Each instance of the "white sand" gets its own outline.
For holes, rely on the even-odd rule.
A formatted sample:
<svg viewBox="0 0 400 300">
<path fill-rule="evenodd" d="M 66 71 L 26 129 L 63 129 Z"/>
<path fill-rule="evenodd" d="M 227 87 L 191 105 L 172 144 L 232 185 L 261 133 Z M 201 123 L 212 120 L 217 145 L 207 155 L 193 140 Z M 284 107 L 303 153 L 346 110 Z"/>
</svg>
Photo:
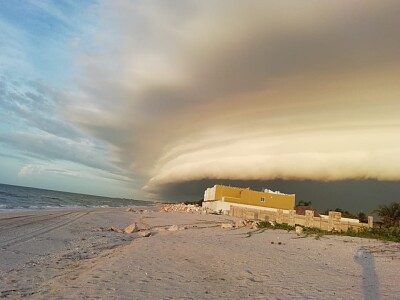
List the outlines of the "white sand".
<svg viewBox="0 0 400 300">
<path fill-rule="evenodd" d="M 221 229 L 218 224 L 236 219 L 224 216 L 153 212 L 141 213 L 126 212 L 121 209 L 98 209 L 83 211 L 28 213 L 18 217 L 0 213 L 0 297 L 13 298 L 26 297 L 36 299 L 238 299 L 246 298 L 265 299 L 399 299 L 400 244 L 358 238 L 325 236 L 317 240 L 313 237 L 298 237 L 294 234 L 279 230 L 255 231 L 244 228 L 233 230 Z M 151 229 L 153 235 L 145 239 L 137 234 L 127 234 L 93 231 L 97 227 L 109 227 L 113 225 L 123 228 L 134 221 L 139 222 L 139 227 Z M 175 224 L 186 225 L 187 229 L 173 232 L 161 229 Z"/>
</svg>

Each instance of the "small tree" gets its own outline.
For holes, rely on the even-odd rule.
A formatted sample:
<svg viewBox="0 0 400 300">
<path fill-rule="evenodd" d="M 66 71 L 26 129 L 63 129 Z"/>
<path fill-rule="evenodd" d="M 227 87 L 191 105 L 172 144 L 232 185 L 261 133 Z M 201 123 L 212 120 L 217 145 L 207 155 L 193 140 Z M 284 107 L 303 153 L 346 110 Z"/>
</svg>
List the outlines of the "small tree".
<svg viewBox="0 0 400 300">
<path fill-rule="evenodd" d="M 388 205 L 380 205 L 379 209 L 372 211 L 375 213 L 380 217 L 385 226 L 390 227 L 399 227 L 400 225 L 400 203 L 392 202 L 394 203 L 392 203 Z"/>
<path fill-rule="evenodd" d="M 310 201 L 306 201 L 300 200 L 296 206 L 311 206 L 312 202 Z"/>
<path fill-rule="evenodd" d="M 365 213 L 361 212 L 358 214 L 358 217 L 359 221 L 363 223 L 367 223 L 368 221 L 368 217 Z"/>
<path fill-rule="evenodd" d="M 327 215 L 328 215 L 330 210 L 331 211 L 339 212 L 341 213 L 341 217 L 345 218 L 358 219 L 358 217 L 354 214 L 346 210 L 344 210 L 340 208 L 337 208 L 333 210 L 332 209 L 328 209 L 323 213 Z"/>
</svg>

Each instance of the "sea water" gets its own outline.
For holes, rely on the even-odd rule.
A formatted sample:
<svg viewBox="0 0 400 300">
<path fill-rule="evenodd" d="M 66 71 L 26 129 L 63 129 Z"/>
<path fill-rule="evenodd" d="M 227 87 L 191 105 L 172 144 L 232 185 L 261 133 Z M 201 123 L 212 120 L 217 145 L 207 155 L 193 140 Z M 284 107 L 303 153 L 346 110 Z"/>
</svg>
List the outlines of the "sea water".
<svg viewBox="0 0 400 300">
<path fill-rule="evenodd" d="M 11 212 L 17 210 L 36 210 L 51 209 L 74 208 L 107 207 L 121 207 L 142 206 L 146 206 L 154 204 L 153 202 L 129 199 L 104 197 L 91 195 L 72 193 L 27 187 L 0 184 L 0 212 Z"/>
</svg>

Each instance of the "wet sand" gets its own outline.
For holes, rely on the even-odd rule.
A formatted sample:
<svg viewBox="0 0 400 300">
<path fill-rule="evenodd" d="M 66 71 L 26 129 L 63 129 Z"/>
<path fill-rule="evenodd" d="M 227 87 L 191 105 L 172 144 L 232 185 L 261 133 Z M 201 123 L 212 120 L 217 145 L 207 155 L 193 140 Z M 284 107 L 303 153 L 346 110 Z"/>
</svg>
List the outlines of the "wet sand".
<svg viewBox="0 0 400 300">
<path fill-rule="evenodd" d="M 128 212 L 123 209 L 97 209 L 0 214 L 0 297 L 14 299 L 22 298 L 37 299 L 238 299 L 246 298 L 273 299 L 396 299 L 400 293 L 398 271 L 400 267 L 400 244 L 358 238 L 325 236 L 317 240 L 313 237 L 298 237 L 295 233 L 278 230 L 222 229 L 219 225 L 238 219 L 226 216 L 158 212 L 157 206 L 146 212 Z M 151 230 L 152 236 L 145 238 L 136 233 L 126 234 L 111 231 L 99 231 L 99 227 L 106 228 L 113 226 L 123 228 L 136 221 L 140 229 Z M 170 225 L 177 225 L 185 230 L 167 231 Z"/>
</svg>

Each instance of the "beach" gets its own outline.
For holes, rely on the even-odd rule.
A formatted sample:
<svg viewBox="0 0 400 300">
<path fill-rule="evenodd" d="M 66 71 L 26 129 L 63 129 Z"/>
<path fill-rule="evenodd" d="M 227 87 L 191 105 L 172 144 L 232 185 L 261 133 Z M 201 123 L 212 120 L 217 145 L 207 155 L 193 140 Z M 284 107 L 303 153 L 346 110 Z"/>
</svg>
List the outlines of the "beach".
<svg viewBox="0 0 400 300">
<path fill-rule="evenodd" d="M 35 299 L 243 299 L 397 299 L 400 292 L 398 274 L 400 267 L 400 245 L 396 243 L 342 236 L 323 236 L 317 239 L 312 236 L 298 236 L 294 233 L 281 230 L 260 230 L 244 227 L 235 229 L 221 228 L 221 224 L 233 224 L 240 220 L 231 216 L 177 212 L 161 212 L 158 206 L 134 208 L 129 211 L 125 208 L 97 208 L 8 213 L 0 213 L 0 297 L 12 299 L 24 298 Z M 139 231 L 130 234 L 117 232 L 135 222 Z"/>
</svg>

